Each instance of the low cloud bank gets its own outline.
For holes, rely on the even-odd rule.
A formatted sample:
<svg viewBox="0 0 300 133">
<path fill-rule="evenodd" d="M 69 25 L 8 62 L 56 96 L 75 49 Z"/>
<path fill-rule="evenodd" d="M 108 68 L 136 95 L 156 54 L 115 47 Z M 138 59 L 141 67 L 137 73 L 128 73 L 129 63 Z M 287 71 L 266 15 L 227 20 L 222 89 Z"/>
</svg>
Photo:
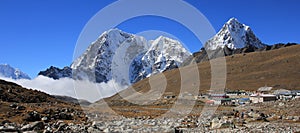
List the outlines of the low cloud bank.
<svg viewBox="0 0 300 133">
<path fill-rule="evenodd" d="M 64 78 L 57 80 L 43 76 L 39 76 L 31 80 L 24 79 L 16 80 L 10 78 L 6 78 L 0 77 L 1 79 L 12 82 L 16 83 L 24 87 L 29 89 L 33 89 L 41 91 L 47 93 L 51 95 L 58 95 L 74 97 L 74 98 L 87 100 L 91 102 L 94 102 L 100 99 L 111 96 L 124 89 L 128 87 L 126 86 L 122 86 L 117 83 L 113 80 L 110 81 L 106 83 L 95 83 L 85 80 L 74 80 L 70 78 Z"/>
</svg>

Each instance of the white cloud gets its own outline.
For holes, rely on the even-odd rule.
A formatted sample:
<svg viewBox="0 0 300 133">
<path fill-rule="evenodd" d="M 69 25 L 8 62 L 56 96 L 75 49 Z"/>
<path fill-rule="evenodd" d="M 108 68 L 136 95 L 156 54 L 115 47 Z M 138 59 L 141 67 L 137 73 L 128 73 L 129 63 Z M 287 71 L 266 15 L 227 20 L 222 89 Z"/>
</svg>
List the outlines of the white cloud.
<svg viewBox="0 0 300 133">
<path fill-rule="evenodd" d="M 1 79 L 12 82 L 16 83 L 26 88 L 29 88 L 42 91 L 43 92 L 53 95 L 57 95 L 68 96 L 80 99 L 84 99 L 90 101 L 90 102 L 94 102 L 102 98 L 111 96 L 115 94 L 119 91 L 124 89 L 127 86 L 122 86 L 112 80 L 107 83 L 94 83 L 89 81 L 83 80 L 82 81 L 74 80 L 70 78 L 64 78 L 57 80 L 43 76 L 39 76 L 34 79 L 30 80 L 24 79 L 16 80 L 9 78 L 5 78 L 1 77 Z"/>
</svg>

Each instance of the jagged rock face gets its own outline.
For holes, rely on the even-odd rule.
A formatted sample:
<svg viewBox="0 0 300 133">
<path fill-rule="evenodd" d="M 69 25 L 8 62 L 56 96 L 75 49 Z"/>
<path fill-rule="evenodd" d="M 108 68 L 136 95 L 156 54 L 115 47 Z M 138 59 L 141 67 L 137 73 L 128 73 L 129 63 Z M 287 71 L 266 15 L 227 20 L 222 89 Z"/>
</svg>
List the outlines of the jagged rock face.
<svg viewBox="0 0 300 133">
<path fill-rule="evenodd" d="M 85 53 L 76 60 L 71 66 L 73 70 L 73 78 L 82 79 L 88 79 L 99 83 L 103 82 L 107 82 L 113 79 L 119 83 L 126 85 L 128 85 L 132 83 L 156 73 L 162 72 L 180 66 L 184 59 L 188 57 L 190 54 L 179 42 L 165 37 L 160 37 L 153 41 L 148 41 L 143 37 L 123 32 L 117 29 L 113 29 L 103 33 L 88 49 L 87 49 Z"/>
<path fill-rule="evenodd" d="M 241 23 L 235 18 L 232 18 L 227 22 L 225 24 L 219 32 L 212 38 L 205 43 L 205 46 L 206 50 L 215 50 L 218 48 L 223 48 L 226 46 L 230 49 L 234 49 L 248 47 L 262 48 L 266 46 L 266 45 L 261 42 L 255 35 L 249 26 L 246 25 Z"/>
<path fill-rule="evenodd" d="M 7 64 L 3 64 L 5 65 L 0 65 L 0 76 L 8 78 L 17 79 L 31 79 L 27 74 L 23 72 L 18 69 L 16 69 Z"/>
<path fill-rule="evenodd" d="M 38 74 L 38 75 L 42 75 L 50 78 L 57 79 L 63 78 L 66 77 L 71 78 L 72 76 L 72 69 L 69 67 L 65 67 L 62 69 L 52 66 L 51 67 L 44 71 L 40 71 Z"/>
<path fill-rule="evenodd" d="M 77 71 L 74 74 L 74 78 L 83 79 L 89 79 L 90 81 L 101 82 L 106 82 L 112 78 L 111 71 L 111 66 L 113 57 L 115 53 L 115 50 L 127 39 L 135 37 L 131 35 L 120 31 L 118 30 L 111 30 L 106 32 L 105 32 L 94 42 L 89 47 L 86 51 L 85 53 L 72 63 L 71 68 Z"/>
<path fill-rule="evenodd" d="M 139 55 L 132 63 L 130 69 L 130 83 L 134 83 L 142 79 L 154 74 L 160 73 L 167 70 L 180 67 L 181 63 L 187 58 L 191 55 L 180 43 L 180 42 L 164 37 L 162 37 L 162 36 L 152 42 L 151 46 L 148 51 Z"/>
<path fill-rule="evenodd" d="M 74 71 L 73 78 L 80 79 L 88 79 L 88 80 L 100 83 L 103 82 L 107 82 L 114 78 L 117 82 L 121 82 L 127 85 L 126 78 L 128 79 L 128 72 L 125 66 L 129 66 L 130 63 L 134 57 L 134 55 L 144 51 L 149 47 L 145 39 L 142 37 L 127 33 L 121 31 L 117 29 L 113 29 L 103 33 L 89 48 L 88 48 L 84 54 L 72 63 L 71 67 Z M 121 69 L 123 70 L 116 70 Z"/>
</svg>

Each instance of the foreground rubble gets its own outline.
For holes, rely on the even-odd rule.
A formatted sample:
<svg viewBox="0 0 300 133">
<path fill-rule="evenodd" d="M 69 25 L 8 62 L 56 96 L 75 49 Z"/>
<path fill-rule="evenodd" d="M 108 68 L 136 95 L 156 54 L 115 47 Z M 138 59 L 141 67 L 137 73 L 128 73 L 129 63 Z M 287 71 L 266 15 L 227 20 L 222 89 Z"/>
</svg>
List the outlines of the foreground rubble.
<svg viewBox="0 0 300 133">
<path fill-rule="evenodd" d="M 91 106 L 84 108 L 76 104 L 60 101 L 49 95 L 36 91 L 28 90 L 14 84 L 1 81 L 0 86 L 2 93 L 0 93 L 0 133 L 5 132 L 13 132 L 17 133 L 22 132 L 33 133 L 37 132 L 48 133 L 63 133 L 61 132 L 74 133 L 123 132 L 176 132 L 238 132 L 242 133 L 251 132 L 296 132 L 300 132 L 300 125 L 299 114 L 300 100 L 298 99 L 287 101 L 280 101 L 239 106 L 219 106 L 216 112 L 213 112 L 213 116 L 199 119 L 200 114 L 206 114 L 201 112 L 203 106 L 201 102 L 197 103 L 191 114 L 181 117 L 176 114 L 169 117 L 163 117 L 158 114 L 166 111 L 166 105 L 171 105 L 171 103 L 158 104 L 154 106 L 136 106 L 117 101 L 117 105 L 111 105 L 109 108 L 121 114 L 116 114 Z M 22 97 L 23 92 L 29 97 Z M 33 101 L 31 98 L 35 98 Z"/>
<path fill-rule="evenodd" d="M 59 121 L 51 124 L 40 121 L 32 122 L 28 124 L 18 125 L 13 123 L 9 123 L 1 124 L 0 128 L 0 132 L 41 132 L 48 133 L 57 132 L 55 133 L 64 132 L 83 132 L 87 133 L 108 132 L 176 132 L 213 132 L 238 132 L 242 133 L 249 132 L 266 132 L 264 131 L 273 132 L 300 132 L 300 127 L 299 123 L 284 123 L 262 122 L 254 122 L 245 124 L 242 126 L 236 126 L 228 125 L 221 128 L 214 129 L 207 123 L 201 123 L 205 121 L 203 121 L 196 123 L 197 127 L 193 128 L 175 128 L 185 125 L 181 122 L 184 120 L 168 119 L 148 119 L 146 120 L 130 118 L 123 118 L 119 120 L 103 121 L 96 121 L 78 124 L 70 123 L 66 123 L 62 121 Z"/>
</svg>

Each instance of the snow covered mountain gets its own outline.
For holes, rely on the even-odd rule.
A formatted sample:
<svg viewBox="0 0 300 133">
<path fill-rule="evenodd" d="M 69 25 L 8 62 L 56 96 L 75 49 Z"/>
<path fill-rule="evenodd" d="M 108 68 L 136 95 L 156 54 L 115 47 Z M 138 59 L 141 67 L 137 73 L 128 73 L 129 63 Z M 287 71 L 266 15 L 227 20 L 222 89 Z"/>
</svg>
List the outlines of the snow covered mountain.
<svg viewBox="0 0 300 133">
<path fill-rule="evenodd" d="M 30 78 L 27 74 L 23 72 L 18 69 L 16 69 L 7 64 L 3 64 L 5 65 L 0 65 L 0 78 L 1 76 L 3 77 L 15 79 L 30 79 Z"/>
<path fill-rule="evenodd" d="M 235 18 L 231 18 L 228 22 L 226 22 L 224 26 L 222 28 L 216 35 L 206 42 L 205 46 L 206 50 L 215 50 L 219 48 L 223 48 L 226 46 L 230 49 L 234 49 L 248 47 L 262 48 L 266 46 L 266 45 L 261 42 L 255 35 L 249 26 L 246 25 L 241 23 Z"/>
<path fill-rule="evenodd" d="M 113 78 L 118 82 L 123 84 L 127 84 L 128 79 L 128 72 L 129 68 L 126 68 L 130 63 L 133 59 L 135 55 L 144 51 L 148 49 L 148 45 L 146 40 L 143 37 L 123 32 L 117 29 L 112 29 L 105 32 L 94 42 L 88 48 L 79 58 L 72 63 L 71 67 L 73 70 L 73 78 L 80 79 L 88 79 L 88 80 L 100 83 L 103 82 L 107 82 Z"/>
<path fill-rule="evenodd" d="M 128 85 L 156 73 L 162 72 L 169 69 L 175 68 L 180 66 L 184 59 L 192 54 L 186 50 L 180 42 L 171 39 L 166 37 L 160 37 L 155 40 L 147 41 L 144 37 L 123 32 L 117 29 L 112 29 L 105 32 L 94 42 L 88 48 L 82 56 L 75 60 L 71 66 L 73 70 L 73 78 L 80 79 L 86 79 L 100 83 L 103 82 L 107 82 L 112 79 L 119 83 L 123 85 Z"/>
<path fill-rule="evenodd" d="M 146 52 L 141 54 L 135 58 L 130 67 L 130 82 L 133 83 L 150 76 L 154 74 L 160 73 L 167 70 L 180 67 L 181 63 L 187 58 L 191 55 L 191 53 L 183 47 L 183 46 L 180 42 L 166 37 L 161 36 L 154 41 L 150 41 L 150 48 Z"/>
<path fill-rule="evenodd" d="M 49 69 L 49 71 L 44 73 L 43 75 L 54 78 L 71 77 L 79 80 L 84 79 L 99 83 L 103 82 L 107 82 L 113 79 L 118 83 L 126 85 L 134 83 L 151 75 L 175 68 L 180 67 L 185 59 L 190 58 L 191 53 L 183 47 L 181 43 L 175 40 L 162 36 L 154 40 L 147 41 L 144 37 L 127 33 L 117 29 L 112 29 L 101 34 L 97 40 L 90 45 L 84 53 L 71 64 L 71 68 L 65 70 L 67 71 L 61 71 L 61 69 Z M 254 34 L 250 27 L 240 23 L 236 18 L 232 18 L 227 22 L 226 22 L 220 31 L 213 37 L 205 43 L 205 50 L 211 50 L 215 51 L 224 50 L 225 55 L 230 55 L 235 53 L 239 53 L 261 49 L 267 46 L 260 41 Z"/>
</svg>

